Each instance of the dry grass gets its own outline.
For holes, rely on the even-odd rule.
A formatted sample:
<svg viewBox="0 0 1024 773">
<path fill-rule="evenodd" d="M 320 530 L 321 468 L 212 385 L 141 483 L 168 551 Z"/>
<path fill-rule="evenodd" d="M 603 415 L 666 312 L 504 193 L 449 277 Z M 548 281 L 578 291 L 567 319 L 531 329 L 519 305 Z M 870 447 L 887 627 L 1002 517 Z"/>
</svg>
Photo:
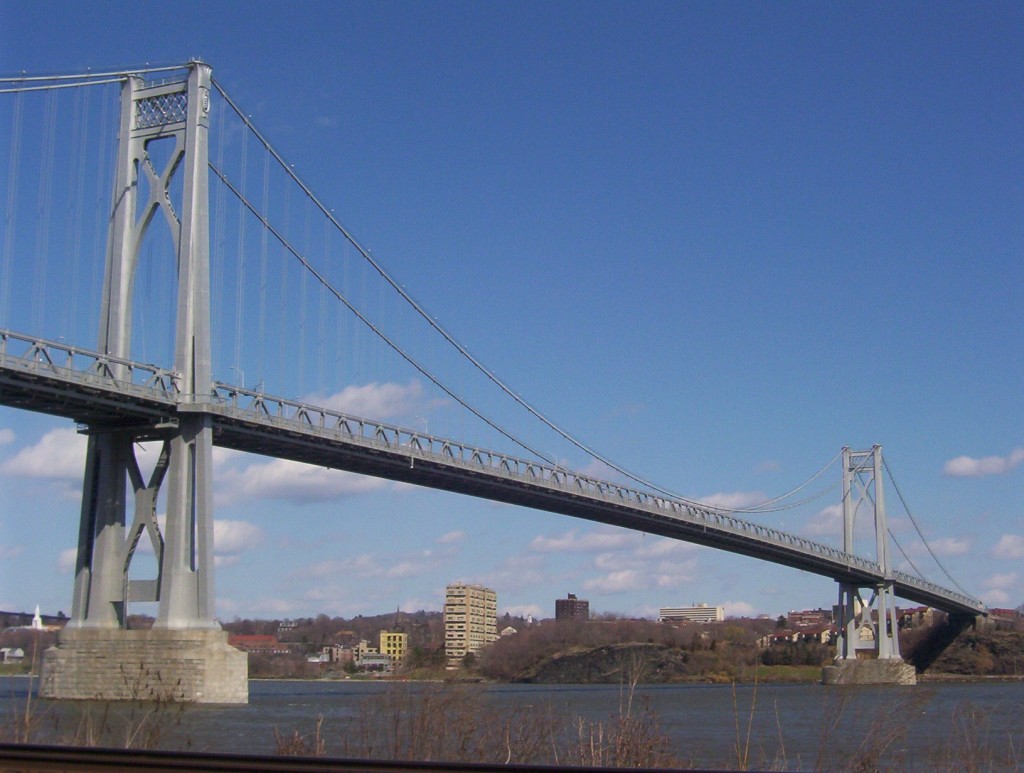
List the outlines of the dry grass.
<svg viewBox="0 0 1024 773">
<path fill-rule="evenodd" d="M 138 673 L 122 672 L 122 678 L 131 698 L 126 701 L 87 701 L 64 704 L 59 712 L 51 702 L 42 711 L 33 689 L 34 676 L 30 676 L 24 705 L 15 709 L 10 717 L 0 718 L 0 742 L 24 744 L 50 744 L 67 746 L 142 749 L 166 748 L 166 740 L 170 733 L 179 726 L 186 706 L 180 699 L 180 685 L 164 685 L 158 673 L 152 674 L 143 666 Z M 187 738 L 181 744 L 187 748 L 190 744 Z"/>
<path fill-rule="evenodd" d="M 313 733 L 275 733 L 278 755 L 337 756 L 353 759 L 412 760 L 431 762 L 468 762 L 492 764 L 550 764 L 619 767 L 685 767 L 673 752 L 670 738 L 660 730 L 656 717 L 644 708 L 634 707 L 634 684 L 624 691 L 619 714 L 601 722 L 567 715 L 550 705 L 506 708 L 489 705 L 485 692 L 470 686 L 451 683 L 420 684 L 398 683 L 362 701 L 355 716 L 335 732 L 330 751 L 325 747 L 322 717 L 318 719 Z"/>
</svg>

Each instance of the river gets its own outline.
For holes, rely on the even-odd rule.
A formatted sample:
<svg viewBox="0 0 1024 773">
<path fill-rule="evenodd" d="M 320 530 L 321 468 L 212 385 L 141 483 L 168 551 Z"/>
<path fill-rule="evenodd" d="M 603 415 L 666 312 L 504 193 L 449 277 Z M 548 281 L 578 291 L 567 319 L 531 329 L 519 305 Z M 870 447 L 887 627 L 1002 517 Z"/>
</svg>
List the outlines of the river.
<svg viewBox="0 0 1024 773">
<path fill-rule="evenodd" d="M 653 734 L 669 739 L 675 758 L 693 766 L 739 768 L 745 759 L 749 767 L 790 770 L 847 769 L 870 759 L 883 769 L 918 770 L 1024 770 L 1024 682 L 921 683 L 915 687 L 825 687 L 818 685 L 639 685 L 632 697 L 631 714 L 644 720 Z M 37 701 L 33 705 L 34 741 L 84 742 L 89 733 L 101 736 L 100 744 L 123 746 L 126 735 L 136 733 L 136 743 L 164 748 L 274 755 L 280 740 L 303 736 L 311 749 L 318 718 L 323 718 L 320 733 L 327 755 L 362 757 L 369 744 L 380 748 L 405 716 L 420 712 L 421 733 L 449 733 L 468 722 L 498 724 L 514 714 L 526 735 L 535 735 L 542 723 L 562 720 L 562 741 L 596 736 L 627 708 L 630 691 L 607 685 L 463 685 L 451 687 L 427 683 L 390 683 L 367 681 L 250 681 L 250 704 L 241 706 L 135 706 Z M 0 677 L 0 730 L 7 736 L 25 707 L 31 681 L 23 677 Z"/>
</svg>

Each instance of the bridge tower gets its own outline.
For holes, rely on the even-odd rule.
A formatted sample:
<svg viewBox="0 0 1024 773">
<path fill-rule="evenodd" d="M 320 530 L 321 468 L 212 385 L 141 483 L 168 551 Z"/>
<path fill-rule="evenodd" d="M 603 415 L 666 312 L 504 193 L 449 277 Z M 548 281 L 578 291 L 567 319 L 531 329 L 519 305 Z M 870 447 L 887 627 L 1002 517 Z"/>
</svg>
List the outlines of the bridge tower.
<svg viewBox="0 0 1024 773">
<path fill-rule="evenodd" d="M 895 599 L 889 554 L 889 536 L 884 496 L 882 447 L 877 444 L 867 451 L 854 451 L 847 447 L 842 450 L 843 483 L 842 494 L 843 529 L 843 552 L 854 555 L 854 526 L 856 517 L 863 507 L 871 512 L 875 536 L 875 559 L 881 570 L 883 580 L 870 587 L 871 594 L 866 602 L 862 593 L 866 588 L 850 581 L 839 580 L 838 635 L 835 666 L 825 667 L 823 679 L 826 683 L 916 683 L 915 669 L 903 661 L 900 654 Z"/>
<path fill-rule="evenodd" d="M 208 145 L 212 69 L 207 64 L 195 60 L 187 65 L 187 78 L 149 85 L 140 77 L 128 76 L 122 86 L 118 149 L 98 344 L 100 352 L 130 359 L 133 292 L 142 242 L 154 220 L 166 222 L 177 263 L 176 297 L 175 362 L 179 399 L 176 413 L 148 426 L 89 425 L 71 622 L 44 661 L 41 693 L 47 697 L 95 699 L 160 698 L 220 703 L 248 701 L 246 655 L 230 647 L 213 614 L 212 429 L 208 413 L 188 410 L 208 401 L 212 389 L 209 282 Z M 143 534 L 151 543 L 157 566 L 155 579 L 130 578 L 132 560 Z M 131 602 L 158 602 L 157 618 L 152 630 L 127 630 Z M 139 441 L 162 442 L 160 456 L 148 481 L 143 478 L 134 450 Z M 166 525 L 162 532 L 156 518 L 157 496 L 166 484 Z M 154 143 L 173 146 L 162 169 L 157 169 Z M 126 522 L 129 498 L 132 502 L 132 523 Z"/>
</svg>

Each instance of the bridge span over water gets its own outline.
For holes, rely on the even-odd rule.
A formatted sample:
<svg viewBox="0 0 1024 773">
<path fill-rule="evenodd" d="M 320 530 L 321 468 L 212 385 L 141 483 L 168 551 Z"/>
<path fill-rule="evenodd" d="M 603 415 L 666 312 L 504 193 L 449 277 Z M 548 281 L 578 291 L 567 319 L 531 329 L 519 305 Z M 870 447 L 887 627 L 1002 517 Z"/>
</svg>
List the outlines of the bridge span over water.
<svg viewBox="0 0 1024 773">
<path fill-rule="evenodd" d="M 899 660 L 895 595 L 948 612 L 963 619 L 986 611 L 969 595 L 896 570 L 889 559 L 880 446 L 867 451 L 843 450 L 843 548 L 835 548 L 665 493 L 573 472 L 538 455 L 528 458 L 244 388 L 240 351 L 251 346 L 262 362 L 268 348 L 298 349 L 299 371 L 306 369 L 304 331 L 315 324 L 323 331 L 329 308 L 352 316 L 405 362 L 465 409 L 529 453 L 531 448 L 485 418 L 348 299 L 330 273 L 337 268 L 331 238 L 364 270 L 378 276 L 412 317 L 511 398 L 591 457 L 631 476 L 551 424 L 490 372 L 434 320 L 340 224 L 213 78 L 211 66 L 197 60 L 180 66 L 115 73 L 5 79 L 1 94 L 49 91 L 43 133 L 50 156 L 56 144 L 56 90 L 116 83 L 120 89 L 112 207 L 97 220 L 108 236 L 95 345 L 82 345 L 81 329 L 71 342 L 40 334 L 47 317 L 42 301 L 65 296 L 45 292 L 50 231 L 46 222 L 33 241 L 8 232 L 4 249 L 25 241 L 23 253 L 35 267 L 35 294 L 17 299 L 29 308 L 29 329 L 0 317 L 0 404 L 72 419 L 88 435 L 71 622 L 44 665 L 43 694 L 59 697 L 133 697 L 122 683 L 127 672 L 149 679 L 147 689 L 176 684 L 173 699 L 237 702 L 247 698 L 245 655 L 228 647 L 214 615 L 212 482 L 214 445 L 486 498 L 709 546 L 829 577 L 839 583 L 840 628 L 839 661 Z M 233 288 L 233 342 L 239 386 L 214 381 L 212 278 Z M 236 274 L 211 266 L 210 179 L 238 212 Z M 280 250 L 280 282 L 293 275 L 299 318 L 267 324 L 288 293 L 268 297 L 270 242 Z M 233 115 L 239 120 L 242 152 L 235 174 L 224 162 L 227 133 L 212 160 L 208 137 L 215 119 Z M 145 365 L 133 344 L 140 304 L 152 336 L 168 339 L 165 362 Z M 871 558 L 854 554 L 854 514 L 862 506 L 874 514 L 875 554 Z M 293 202 L 286 193 L 279 202 L 285 223 L 270 218 L 270 168 L 307 206 L 304 217 L 291 217 Z M 140 266 L 157 263 L 165 270 L 147 304 L 168 303 L 163 315 L 135 300 Z M 158 603 L 154 631 L 126 631 L 129 602 Z M 132 556 L 146 534 L 156 555 L 156 578 L 138 579 L 131 575 Z M 160 441 L 162 450 L 149 479 L 144 479 L 135 455 L 136 442 Z M 66 167 L 50 173 L 74 178 L 86 163 L 87 134 L 83 132 Z M 84 235 L 76 232 L 67 253 L 97 265 Z M 36 213 L 50 205 L 55 186 L 48 179 L 39 188 Z M 247 175 L 262 174 L 262 193 L 248 194 Z M 260 244 L 258 269 L 244 263 L 253 243 Z M 165 521 L 158 524 L 155 505 L 162 490 L 166 496 Z M 262 167 L 246 157 L 247 141 L 263 153 Z M 243 288 L 254 276 L 260 289 L 254 304 Z M 80 200 L 74 199 L 70 227 L 84 218 Z M 85 185 L 78 179 L 60 188 L 84 196 Z M 307 285 L 319 291 L 319 309 L 308 302 Z M 87 102 L 81 101 L 74 122 L 83 125 Z M 9 222 L 15 222 L 16 196 L 7 202 Z M 19 158 L 21 137 L 16 137 L 9 158 Z M 154 223 L 167 228 L 159 248 Z M 295 241 L 322 231 L 304 247 Z M 72 279 L 67 297 L 74 298 L 79 288 Z M 227 240 L 219 228 L 221 261 Z M 74 304 L 58 313 L 75 318 Z M 81 276 L 76 263 L 68 276 Z"/>
<path fill-rule="evenodd" d="M 85 426 L 102 426 L 107 431 L 125 430 L 155 439 L 179 424 L 179 415 L 207 415 L 212 421 L 214 443 L 218 446 L 465 494 L 651 533 L 766 560 L 860 586 L 871 586 L 891 580 L 897 596 L 952 613 L 983 614 L 984 606 L 969 596 L 895 570 L 886 573 L 876 562 L 792 534 L 736 517 L 727 511 L 701 506 L 544 464 L 383 423 L 216 382 L 209 395 L 184 395 L 178 390 L 179 376 L 173 371 L 0 330 L 0 404 L 62 416 Z"/>
</svg>

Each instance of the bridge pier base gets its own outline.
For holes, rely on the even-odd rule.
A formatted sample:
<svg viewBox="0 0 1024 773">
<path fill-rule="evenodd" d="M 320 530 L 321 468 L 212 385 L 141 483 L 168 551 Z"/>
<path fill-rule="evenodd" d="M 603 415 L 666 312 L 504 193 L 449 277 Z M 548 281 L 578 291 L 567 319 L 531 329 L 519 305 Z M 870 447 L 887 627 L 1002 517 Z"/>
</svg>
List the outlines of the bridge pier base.
<svg viewBox="0 0 1024 773">
<path fill-rule="evenodd" d="M 247 654 L 227 645 L 227 633 L 218 629 L 172 629 L 126 630 L 111 628 L 67 628 L 59 634 L 58 644 L 43 653 L 39 696 L 46 698 L 81 700 L 131 700 L 235 704 L 248 702 L 248 669 Z"/>
<path fill-rule="evenodd" d="M 833 665 L 822 667 L 822 685 L 874 685 L 883 684 L 906 685 L 916 685 L 916 670 L 912 665 L 897 657 L 888 659 L 854 659 L 838 660 Z"/>
</svg>

